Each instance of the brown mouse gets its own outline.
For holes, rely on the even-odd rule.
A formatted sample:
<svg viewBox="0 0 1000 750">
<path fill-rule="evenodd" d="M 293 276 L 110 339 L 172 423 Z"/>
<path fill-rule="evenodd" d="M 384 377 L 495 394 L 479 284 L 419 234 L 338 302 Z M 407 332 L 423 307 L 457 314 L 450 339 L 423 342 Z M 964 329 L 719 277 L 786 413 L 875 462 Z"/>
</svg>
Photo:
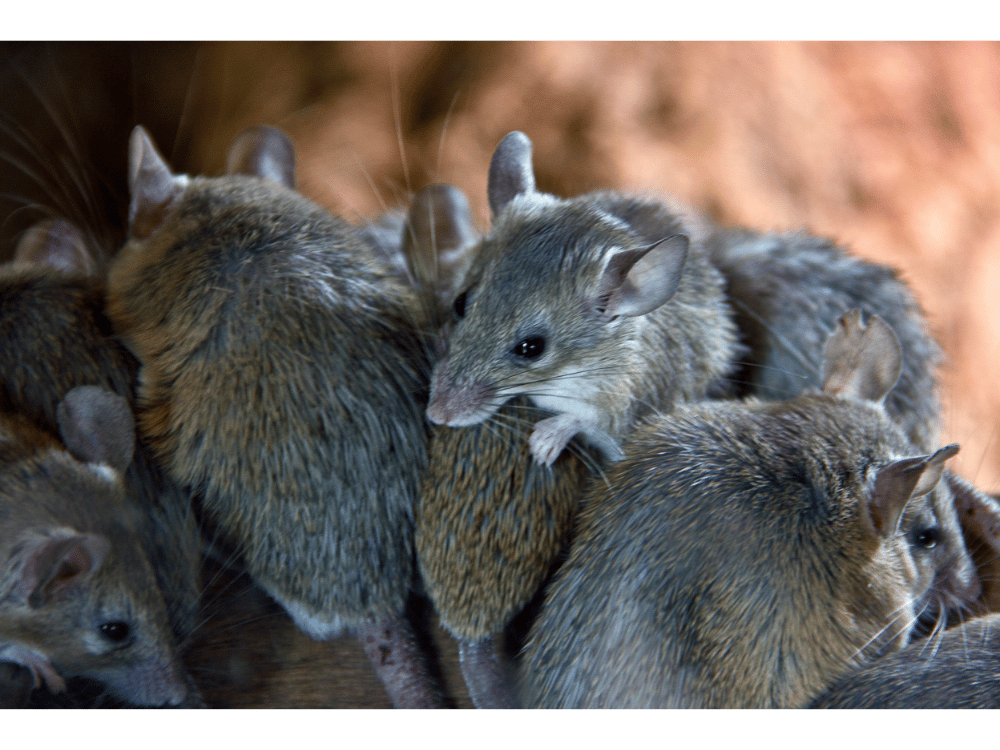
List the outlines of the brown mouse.
<svg viewBox="0 0 1000 750">
<path fill-rule="evenodd" d="M 58 434 L 57 409 L 65 394 L 79 385 L 95 385 L 121 395 L 133 405 L 137 362 L 116 340 L 104 312 L 105 293 L 93 252 L 81 229 L 59 218 L 38 222 L 20 239 L 13 261 L 0 267 L 0 332 L 6 344 L 0 355 L 0 410 L 21 415 L 31 424 L 51 434 Z M 138 515 L 138 531 L 167 607 L 176 647 L 182 647 L 197 626 L 199 615 L 201 541 L 187 494 L 169 482 L 152 462 L 143 445 L 138 445 L 125 473 L 126 501 Z M 192 689 L 186 704 L 198 705 L 197 690 Z"/>
<path fill-rule="evenodd" d="M 174 646 L 166 606 L 140 540 L 141 512 L 127 500 L 124 473 L 132 459 L 135 441 L 133 416 L 124 398 L 96 386 L 81 386 L 70 390 L 58 405 L 59 440 L 19 415 L 0 412 L 0 660 L 17 663 L 31 672 L 34 688 L 44 684 L 50 692 L 62 692 L 69 677 L 87 677 L 107 687 L 115 696 L 134 705 L 178 705 L 189 699 L 189 686 Z"/>
<path fill-rule="evenodd" d="M 529 442 L 532 455 L 541 463 L 551 464 L 574 435 L 598 447 L 610 458 L 620 457 L 619 442 L 637 420 L 680 402 L 700 399 L 728 372 L 737 353 L 736 332 L 724 296 L 722 276 L 711 266 L 697 226 L 683 214 L 658 201 L 605 192 L 564 199 L 536 191 L 528 137 L 515 131 L 501 140 L 491 162 L 487 190 L 494 223 L 476 249 L 461 292 L 453 299 L 454 323 L 446 333 L 442 355 L 434 366 L 427 416 L 434 423 L 456 427 L 481 423 L 514 396 L 527 396 L 536 406 L 556 413 L 535 423 Z"/>
<path fill-rule="evenodd" d="M 433 425 L 415 516 L 417 561 L 424 589 L 433 604 L 442 626 L 457 640 L 463 678 L 476 708 L 507 708 L 515 705 L 498 637 L 538 591 L 568 540 L 574 515 L 584 484 L 601 459 L 575 442 L 548 467 L 531 458 L 527 445 L 534 423 L 548 415 L 517 396 L 481 424 L 458 428 Z M 449 325 L 451 301 L 459 290 L 471 252 L 479 238 L 465 195 L 455 186 L 434 183 L 421 190 L 412 201 L 405 223 L 394 242 L 423 305 L 417 313 L 428 321 L 429 331 L 439 333 Z"/>
<path fill-rule="evenodd" d="M 874 315 L 864 323 L 858 310 L 843 316 L 826 348 L 823 389 L 784 402 L 720 401 L 681 406 L 638 429 L 626 447 L 626 459 L 607 470 L 608 487 L 595 482 L 582 504 L 575 538 L 533 627 L 522 665 L 525 705 L 533 707 L 802 707 L 849 670 L 879 655 L 905 647 L 922 608 L 935 606 L 937 570 L 945 570 L 954 596 L 969 600 L 979 592 L 971 561 L 956 560 L 929 496 L 957 445 L 919 456 L 880 404 L 899 376 L 901 352 L 892 330 Z"/>
<path fill-rule="evenodd" d="M 810 704 L 808 708 L 844 709 L 1000 709 L 1000 614 L 976 618 L 944 632 L 930 641 L 918 641 L 899 651 L 874 660 L 842 678 L 826 692 Z"/>
<path fill-rule="evenodd" d="M 174 175 L 141 126 L 130 139 L 130 202 L 128 239 L 109 270 L 109 317 L 141 364 L 139 428 L 175 482 L 199 492 L 206 516 L 239 547 L 251 577 L 285 608 L 302 630 L 321 640 L 350 630 L 357 634 L 396 706 L 429 707 L 442 703 L 403 612 L 413 579 L 413 509 L 419 476 L 425 464 L 427 435 L 422 413 L 426 399 L 427 366 L 420 336 L 413 324 L 411 290 L 396 280 L 388 266 L 374 258 L 357 230 L 293 190 L 294 152 L 288 138 L 274 128 L 254 128 L 238 137 L 230 151 L 229 174 L 218 178 Z"/>
</svg>

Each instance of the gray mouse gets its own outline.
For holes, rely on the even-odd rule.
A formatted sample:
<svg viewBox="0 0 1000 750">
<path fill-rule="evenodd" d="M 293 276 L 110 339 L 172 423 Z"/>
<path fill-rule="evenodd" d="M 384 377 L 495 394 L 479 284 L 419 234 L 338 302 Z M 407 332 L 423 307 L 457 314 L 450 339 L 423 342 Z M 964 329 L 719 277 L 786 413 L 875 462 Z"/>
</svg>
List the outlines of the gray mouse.
<svg viewBox="0 0 1000 750">
<path fill-rule="evenodd" d="M 0 660 L 20 665 L 31 673 L 33 688 L 43 685 L 56 694 L 64 690 L 69 677 L 85 677 L 104 684 L 115 696 L 134 705 L 180 705 L 189 698 L 188 682 L 174 647 L 167 610 L 139 537 L 141 514 L 127 499 L 124 475 L 134 452 L 134 421 L 126 399 L 96 386 L 81 386 L 70 390 L 58 405 L 59 440 L 18 414 L 0 413 Z"/>
<path fill-rule="evenodd" d="M 463 289 L 453 301 L 455 322 L 445 337 L 442 356 L 434 365 L 427 415 L 433 423 L 457 427 L 481 423 L 513 396 L 525 395 L 537 406 L 556 413 L 536 423 L 529 441 L 531 453 L 540 463 L 551 464 L 574 435 L 600 448 L 608 458 L 620 458 L 619 443 L 630 427 L 645 415 L 667 410 L 677 403 L 702 398 L 729 370 L 737 354 L 736 331 L 725 301 L 722 276 L 710 265 L 697 225 L 661 202 L 606 192 L 564 199 L 536 191 L 529 138 L 516 130 L 500 141 L 490 165 L 487 191 L 494 224 L 476 250 Z"/>
<path fill-rule="evenodd" d="M 0 355 L 0 410 L 22 415 L 33 425 L 52 434 L 58 434 L 57 409 L 65 394 L 80 385 L 96 385 L 123 396 L 133 405 L 137 362 L 116 340 L 104 312 L 104 289 L 92 251 L 81 229 L 59 218 L 36 223 L 19 241 L 13 261 L 0 267 L 0 334 L 6 343 Z M 188 495 L 167 480 L 149 458 L 148 452 L 139 444 L 125 472 L 126 501 L 138 516 L 139 534 L 168 609 L 175 647 L 182 648 L 196 628 L 200 614 L 200 586 L 201 542 Z M 200 705 L 200 699 L 192 683 L 185 705 Z"/>
<path fill-rule="evenodd" d="M 795 397 L 822 384 L 823 347 L 839 316 L 852 308 L 879 316 L 891 326 L 901 345 L 903 359 L 900 377 L 884 400 L 886 413 L 900 426 L 917 451 L 931 452 L 938 443 L 940 407 L 936 374 L 943 357 L 940 348 L 929 331 L 925 315 L 897 270 L 856 257 L 829 240 L 803 231 L 763 233 L 741 228 L 713 229 L 706 241 L 712 260 L 724 275 L 728 297 L 747 352 L 740 370 L 730 379 L 738 393 L 777 400 Z M 976 547 L 977 565 L 988 576 L 991 560 L 1000 558 L 1000 507 L 989 497 L 947 471 L 933 494 L 937 515 L 950 530 L 960 525 L 968 548 Z M 980 607 L 996 608 L 997 600 L 993 583 L 985 580 Z M 922 626 L 936 627 L 941 613 L 926 612 Z M 969 602 L 955 603 L 960 609 Z"/>
<path fill-rule="evenodd" d="M 941 348 L 930 334 L 924 314 L 909 288 L 895 269 L 855 257 L 830 240 L 803 231 L 762 233 L 740 228 L 715 229 L 705 241 L 713 262 L 726 279 L 726 291 L 743 340 L 750 348 L 734 378 L 740 394 L 779 400 L 789 398 L 821 385 L 823 347 L 838 317 L 852 308 L 880 316 L 895 332 L 904 354 L 900 378 L 885 400 L 886 412 L 898 422 L 915 447 L 930 451 L 937 444 L 940 412 L 936 374 L 942 360 Z"/>
<path fill-rule="evenodd" d="M 498 638 L 538 591 L 570 537 L 572 522 L 583 487 L 601 458 L 575 442 L 548 467 L 535 462 L 526 448 L 534 423 L 550 414 L 533 407 L 525 397 L 517 396 L 480 424 L 457 428 L 433 425 L 415 516 L 417 561 L 425 592 L 433 604 L 442 626 L 458 641 L 461 673 L 476 708 L 510 708 L 516 704 Z M 479 236 L 465 195 L 455 186 L 433 183 L 416 194 L 396 242 L 397 251 L 422 304 L 417 316 L 427 321 L 428 331 L 439 334 L 451 324 L 451 302 L 457 294 Z"/>
<path fill-rule="evenodd" d="M 918 456 L 880 403 L 899 377 L 901 352 L 892 330 L 875 315 L 864 322 L 859 310 L 844 315 L 827 343 L 822 390 L 782 402 L 752 399 L 683 405 L 639 428 L 626 445 L 626 458 L 608 469 L 608 487 L 595 482 L 582 504 L 568 559 L 558 572 L 532 630 L 522 664 L 524 703 L 530 707 L 640 707 L 735 708 L 802 707 L 852 668 L 907 644 L 921 611 L 945 593 L 967 601 L 978 595 L 979 584 L 970 560 L 958 560 L 929 498 L 957 445 Z"/>
<path fill-rule="evenodd" d="M 912 643 L 904 649 L 877 659 L 844 677 L 826 692 L 810 704 L 808 708 L 843 709 L 1000 709 L 1000 613 L 976 618 L 942 633 L 936 639 Z"/>
<path fill-rule="evenodd" d="M 422 340 L 412 321 L 412 290 L 397 281 L 386 264 L 376 260 L 356 229 L 294 191 L 294 149 L 285 135 L 274 128 L 256 127 L 238 136 L 230 152 L 227 176 L 190 177 L 174 174 L 140 126 L 130 140 L 130 202 L 128 240 L 109 267 L 108 317 L 141 364 L 139 426 L 170 476 L 181 485 L 199 491 L 206 516 L 239 547 L 251 577 L 285 608 L 300 628 L 318 640 L 355 632 L 397 707 L 431 707 L 443 703 L 403 610 L 413 582 L 413 510 L 419 477 L 425 465 L 427 434 L 422 414 L 426 399 L 427 366 Z"/>
</svg>

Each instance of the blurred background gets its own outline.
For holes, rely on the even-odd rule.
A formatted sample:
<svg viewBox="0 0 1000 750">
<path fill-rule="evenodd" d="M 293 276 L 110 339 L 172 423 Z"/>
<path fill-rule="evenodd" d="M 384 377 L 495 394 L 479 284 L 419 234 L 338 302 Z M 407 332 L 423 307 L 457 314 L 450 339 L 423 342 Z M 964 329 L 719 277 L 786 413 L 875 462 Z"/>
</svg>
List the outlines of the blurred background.
<svg viewBox="0 0 1000 750">
<path fill-rule="evenodd" d="M 509 130 L 522 129 L 532 138 L 539 189 L 565 195 L 606 187 L 672 195 L 720 222 L 764 229 L 805 228 L 833 238 L 860 256 L 897 266 L 915 291 L 948 358 L 941 375 L 945 441 L 962 443 L 953 467 L 985 490 L 1000 491 L 1000 377 L 1000 102 L 1000 45 L 993 43 L 756 43 L 497 42 L 31 43 L 0 44 L 0 257 L 9 258 L 20 232 L 42 217 L 59 213 L 87 226 L 97 244 L 111 254 L 122 240 L 126 208 L 126 143 L 133 125 L 143 123 L 178 172 L 221 173 L 229 141 L 246 126 L 264 122 L 284 128 L 297 146 L 299 190 L 352 221 L 404 204 L 411 193 L 431 181 L 448 181 L 465 190 L 483 227 L 487 226 L 486 173 L 494 146 Z"/>
</svg>

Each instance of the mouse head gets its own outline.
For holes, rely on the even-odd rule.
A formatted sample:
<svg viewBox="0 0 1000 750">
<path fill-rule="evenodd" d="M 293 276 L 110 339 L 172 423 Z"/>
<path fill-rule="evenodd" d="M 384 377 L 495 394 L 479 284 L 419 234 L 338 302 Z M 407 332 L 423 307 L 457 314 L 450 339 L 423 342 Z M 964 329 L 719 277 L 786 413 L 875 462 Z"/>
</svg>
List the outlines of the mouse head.
<svg viewBox="0 0 1000 750">
<path fill-rule="evenodd" d="M 668 302 L 678 290 L 690 240 L 679 233 L 649 243 L 634 232 L 626 222 L 586 200 L 564 200 L 535 191 L 530 142 L 523 133 L 512 132 L 500 143 L 491 162 L 488 191 L 494 224 L 477 248 L 464 282 L 452 304 L 453 324 L 448 335 L 445 355 L 435 369 L 427 414 L 431 421 L 455 426 L 474 424 L 490 416 L 504 401 L 518 394 L 570 401 L 594 389 L 594 382 L 610 375 L 621 362 L 621 342 L 628 340 L 642 317 Z"/>
<path fill-rule="evenodd" d="M 136 354 L 185 345 L 174 338 L 149 332 L 163 322 L 162 310 L 171 309 L 177 314 L 168 319 L 193 326 L 213 325 L 219 320 L 215 309 L 206 310 L 196 302 L 186 303 L 209 289 L 232 282 L 241 271 L 248 284 L 253 272 L 246 267 L 254 248 L 265 249 L 314 240 L 317 225 L 330 219 L 329 214 L 294 191 L 294 151 L 288 138 L 278 130 L 260 125 L 238 136 L 231 147 L 227 163 L 230 174 L 214 177 L 176 175 L 157 150 L 148 133 L 140 126 L 133 131 L 129 145 L 130 208 L 127 241 L 110 265 L 108 280 L 108 312 L 122 339 Z M 209 334 L 202 329 L 183 340 L 190 341 Z M 316 276 L 325 270 L 317 263 Z"/>
<path fill-rule="evenodd" d="M 844 402 L 868 402 L 879 411 L 871 423 L 876 428 L 880 420 L 893 429 L 870 430 L 874 461 L 867 484 L 859 496 L 860 542 L 858 546 L 868 557 L 856 587 L 858 607 L 853 615 L 862 619 L 875 614 L 873 625 L 891 623 L 871 645 L 872 649 L 901 648 L 907 641 L 912 628 L 933 595 L 935 581 L 949 580 L 959 596 L 976 598 L 978 587 L 944 483 L 940 482 L 946 461 L 958 452 L 958 445 L 945 446 L 930 455 L 906 456 L 909 445 L 884 414 L 881 404 L 900 374 L 902 353 L 893 331 L 880 317 L 872 315 L 863 323 L 860 310 L 852 310 L 841 317 L 825 348 L 823 393 Z M 846 441 L 861 444 L 863 440 L 845 435 Z M 835 431 L 838 423 L 834 420 L 826 430 Z"/>
<path fill-rule="evenodd" d="M 58 414 L 62 446 L 50 437 L 14 419 L 4 419 L 2 441 L 3 466 L 0 470 L 0 502 L 5 510 L 6 559 L 1 561 L 0 585 L 5 592 L 0 605 L 0 642 L 6 645 L 3 657 L 22 664 L 53 691 L 61 690 L 67 677 L 88 677 L 104 684 L 119 698 L 140 705 L 178 704 L 187 692 L 176 656 L 165 604 L 148 561 L 137 540 L 135 520 L 124 503 L 123 473 L 131 462 L 135 439 L 133 419 L 124 399 L 101 388 L 86 386 L 71 390 L 60 404 Z"/>
<path fill-rule="evenodd" d="M 149 133 L 141 126 L 136 126 L 132 133 L 129 144 L 129 179 L 130 197 L 128 227 L 129 239 L 147 239 L 165 220 L 184 194 L 190 181 L 188 175 L 174 174 L 156 147 Z M 227 159 L 227 174 L 255 177 L 290 189 L 294 188 L 295 157 L 293 145 L 282 132 L 270 126 L 256 126 L 242 132 L 232 143 Z"/>
</svg>

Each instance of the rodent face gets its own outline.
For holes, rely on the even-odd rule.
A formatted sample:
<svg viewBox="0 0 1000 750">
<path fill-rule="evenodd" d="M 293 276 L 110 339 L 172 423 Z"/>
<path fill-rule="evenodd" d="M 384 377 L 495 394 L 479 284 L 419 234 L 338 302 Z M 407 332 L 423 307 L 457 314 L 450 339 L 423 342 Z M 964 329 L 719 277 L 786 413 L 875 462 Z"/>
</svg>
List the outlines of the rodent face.
<svg viewBox="0 0 1000 750">
<path fill-rule="evenodd" d="M 901 522 L 900 533 L 906 541 L 916 573 L 914 589 L 916 615 L 923 625 L 933 625 L 950 609 L 960 608 L 974 601 L 979 596 L 980 586 L 973 562 L 967 550 L 956 513 L 953 495 L 945 482 L 940 482 L 934 490 L 926 495 L 912 499 Z"/>
<path fill-rule="evenodd" d="M 177 704 L 187 693 L 175 654 L 166 606 L 157 585 L 155 575 L 139 545 L 130 514 L 122 512 L 124 491 L 121 476 L 108 466 L 80 463 L 62 450 L 49 450 L 4 472 L 0 501 L 7 519 L 22 527 L 6 530 L 14 535 L 3 583 L 9 592 L 0 607 L 0 641 L 22 644 L 43 656 L 61 678 L 86 677 L 103 682 L 117 697 L 138 705 Z"/>
<path fill-rule="evenodd" d="M 622 369 L 624 352 L 619 344 L 637 324 L 631 317 L 602 321 L 595 310 L 595 290 L 610 251 L 640 245 L 623 223 L 596 209 L 554 199 L 532 196 L 513 199 L 481 246 L 466 281 L 453 304 L 454 323 L 448 336 L 445 355 L 435 369 L 431 398 L 441 409 L 428 411 L 432 420 L 451 425 L 474 424 L 491 415 L 506 399 L 522 394 L 557 412 L 571 412 L 591 406 Z"/>
</svg>

